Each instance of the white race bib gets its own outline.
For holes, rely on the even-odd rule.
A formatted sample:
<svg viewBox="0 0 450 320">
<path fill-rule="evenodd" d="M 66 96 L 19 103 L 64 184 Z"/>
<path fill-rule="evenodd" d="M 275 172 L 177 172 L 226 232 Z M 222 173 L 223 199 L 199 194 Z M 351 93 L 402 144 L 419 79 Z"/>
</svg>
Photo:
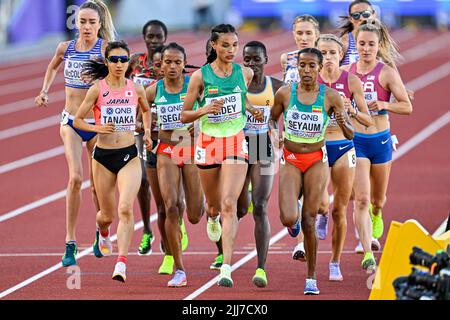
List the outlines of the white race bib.
<svg viewBox="0 0 450 320">
<path fill-rule="evenodd" d="M 64 75 L 66 79 L 66 83 L 67 85 L 79 87 L 80 86 L 84 87 L 88 85 L 81 79 L 81 74 L 85 65 L 86 61 L 80 61 L 68 59 L 65 62 Z"/>
<path fill-rule="evenodd" d="M 206 149 L 201 148 L 198 146 L 196 146 L 195 157 L 196 162 L 200 164 L 206 164 Z"/>
<path fill-rule="evenodd" d="M 357 159 L 356 158 L 356 152 L 354 148 L 347 152 L 347 153 L 349 165 L 349 168 L 355 168 L 356 166 Z"/>
<path fill-rule="evenodd" d="M 292 109 L 287 112 L 287 127 L 285 128 L 288 134 L 291 135 L 302 138 L 318 138 L 322 134 L 324 122 L 324 118 L 322 113 L 310 113 L 300 112 Z"/>
<path fill-rule="evenodd" d="M 69 120 L 69 118 L 70 114 L 66 111 L 64 110 L 62 113 L 61 118 L 61 122 L 59 123 L 63 126 L 68 124 Z"/>
<path fill-rule="evenodd" d="M 269 122 L 271 110 L 269 106 L 254 106 L 255 109 L 262 110 L 264 114 L 264 117 L 263 121 L 258 121 L 251 113 L 247 111 L 246 114 L 247 118 L 245 130 L 248 131 L 256 133 L 263 133 L 268 131 L 269 129 Z"/>
<path fill-rule="evenodd" d="M 133 80 L 134 83 L 141 85 L 145 87 L 147 87 L 151 85 L 151 84 L 155 82 L 155 80 L 150 78 L 140 77 L 134 77 Z"/>
<path fill-rule="evenodd" d="M 224 104 L 220 113 L 216 114 L 208 115 L 208 123 L 222 123 L 230 121 L 237 119 L 241 117 L 242 109 L 242 104 L 243 106 L 241 94 L 231 94 L 229 95 L 212 98 L 206 98 L 206 104 L 209 105 L 214 101 L 223 99 L 225 100 Z"/>
<path fill-rule="evenodd" d="M 136 106 L 101 106 L 101 125 L 112 123 L 116 126 L 114 131 L 118 132 L 135 131 L 136 127 Z"/>
<path fill-rule="evenodd" d="M 177 103 L 179 104 L 163 105 L 158 107 L 158 117 L 160 124 L 162 130 L 175 130 L 180 129 L 185 127 L 186 125 L 181 122 L 181 112 L 183 108 L 183 103 Z"/>
</svg>

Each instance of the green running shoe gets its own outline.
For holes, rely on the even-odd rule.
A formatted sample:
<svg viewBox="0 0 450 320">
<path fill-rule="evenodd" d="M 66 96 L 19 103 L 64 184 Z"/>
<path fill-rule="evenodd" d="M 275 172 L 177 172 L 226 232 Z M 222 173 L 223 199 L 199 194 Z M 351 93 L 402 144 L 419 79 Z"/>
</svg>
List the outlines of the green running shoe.
<svg viewBox="0 0 450 320">
<path fill-rule="evenodd" d="M 221 270 L 220 268 L 220 273 L 218 282 L 218 286 L 227 287 L 231 288 L 232 286 L 233 288 L 233 281 L 231 277 L 231 266 L 227 265 L 222 265 Z"/>
<path fill-rule="evenodd" d="M 372 222 L 373 238 L 378 239 L 382 237 L 384 230 L 384 224 L 381 210 L 379 215 L 374 215 L 373 212 L 373 208 L 371 204 L 369 209 Z"/>
<path fill-rule="evenodd" d="M 104 256 L 100 249 L 99 240 L 100 236 L 100 232 L 97 228 L 96 233 L 95 241 L 93 245 L 93 250 L 94 254 L 97 258 L 101 258 L 104 257 Z"/>
<path fill-rule="evenodd" d="M 159 274 L 163 274 L 172 275 L 174 271 L 174 260 L 173 256 L 165 255 L 162 263 L 160 267 L 158 272 Z"/>
<path fill-rule="evenodd" d="M 252 279 L 253 284 L 258 287 L 261 288 L 265 288 L 267 285 L 268 284 L 266 274 L 264 269 L 258 268 L 253 278 Z"/>
<path fill-rule="evenodd" d="M 188 242 L 188 237 L 184 221 L 184 219 L 181 219 L 180 227 L 182 235 L 181 243 L 183 252 L 187 249 L 189 241 Z"/>
<path fill-rule="evenodd" d="M 220 270 L 221 267 L 223 263 L 223 254 L 220 254 L 216 256 L 215 261 L 211 264 L 210 269 L 213 270 Z"/>
<path fill-rule="evenodd" d="M 150 233 L 143 233 L 140 245 L 138 249 L 138 255 L 141 256 L 146 256 L 151 254 L 152 252 L 152 243 L 153 243 L 155 239 L 152 232 Z"/>
<path fill-rule="evenodd" d="M 67 267 L 77 265 L 76 258 L 77 250 L 77 246 L 75 242 L 69 242 L 71 243 L 66 243 L 66 246 L 65 253 L 62 258 L 62 263 L 63 267 Z"/>
<path fill-rule="evenodd" d="M 362 261 L 361 265 L 363 269 L 369 272 L 371 272 L 375 270 L 377 266 L 375 258 L 373 254 L 374 253 L 367 252 L 369 253 L 366 253 L 363 260 Z"/>
</svg>

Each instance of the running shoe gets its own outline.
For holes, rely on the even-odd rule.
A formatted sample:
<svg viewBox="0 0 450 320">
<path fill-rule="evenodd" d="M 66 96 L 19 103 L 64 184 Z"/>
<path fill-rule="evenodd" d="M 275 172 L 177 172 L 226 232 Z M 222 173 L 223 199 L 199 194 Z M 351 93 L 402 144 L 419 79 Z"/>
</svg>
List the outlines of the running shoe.
<svg viewBox="0 0 450 320">
<path fill-rule="evenodd" d="M 354 250 L 355 252 L 355 253 L 359 254 L 363 254 L 364 252 L 364 251 L 361 241 L 359 241 L 357 246 L 356 246 Z"/>
<path fill-rule="evenodd" d="M 227 287 L 231 288 L 232 286 L 233 288 L 233 281 L 231 277 L 231 266 L 229 265 L 225 265 L 224 263 L 221 268 L 218 282 L 218 286 Z"/>
<path fill-rule="evenodd" d="M 317 280 L 315 279 L 306 279 L 306 283 L 304 291 L 305 296 L 306 295 L 319 295 L 320 293 L 320 292 L 317 286 Z"/>
<path fill-rule="evenodd" d="M 288 232 L 290 236 L 294 238 L 298 236 L 301 230 L 301 226 L 300 221 L 298 218 L 296 222 L 292 227 L 287 227 Z"/>
<path fill-rule="evenodd" d="M 261 288 L 265 288 L 267 285 L 268 284 L 266 274 L 264 269 L 258 268 L 253 278 L 252 279 L 253 284 L 258 287 Z"/>
<path fill-rule="evenodd" d="M 316 229 L 319 240 L 325 240 L 327 235 L 328 223 L 328 214 L 326 215 L 319 214 L 316 221 Z"/>
<path fill-rule="evenodd" d="M 179 287 L 183 287 L 187 285 L 187 278 L 185 272 L 182 270 L 176 270 L 174 277 L 168 283 L 168 287 L 172 287 L 175 288 Z"/>
<path fill-rule="evenodd" d="M 180 227 L 182 235 L 181 243 L 183 252 L 187 249 L 188 245 L 188 237 L 184 221 L 184 219 L 181 219 Z"/>
<path fill-rule="evenodd" d="M 300 260 L 298 261 L 306 262 L 306 257 L 304 245 L 304 242 L 299 242 L 294 249 L 292 254 L 292 258 L 295 260 Z"/>
<path fill-rule="evenodd" d="M 165 255 L 162 263 L 159 269 L 158 273 L 161 274 L 165 274 L 169 275 L 173 274 L 174 270 L 174 261 L 173 256 Z"/>
<path fill-rule="evenodd" d="M 221 236 L 222 230 L 220 222 L 220 216 L 218 216 L 214 218 L 208 217 L 207 228 L 207 232 L 209 239 L 213 242 L 217 242 L 220 240 Z"/>
<path fill-rule="evenodd" d="M 220 270 L 221 267 L 223 263 L 223 254 L 218 254 L 215 259 L 213 263 L 211 264 L 210 269 L 213 270 Z"/>
<path fill-rule="evenodd" d="M 371 204 L 370 209 L 370 213 L 372 221 L 373 238 L 378 239 L 382 237 L 384 230 L 384 224 L 381 210 L 379 215 L 374 215 L 373 212 L 373 208 Z"/>
<path fill-rule="evenodd" d="M 106 257 L 111 255 L 113 251 L 112 243 L 110 237 L 102 237 L 99 229 L 97 229 L 96 234 L 96 238 L 93 247 L 94 255 L 98 258 Z"/>
<path fill-rule="evenodd" d="M 379 239 L 372 238 L 371 245 L 372 252 L 373 251 L 380 251 L 381 247 L 381 245 L 379 241 L 377 240 Z"/>
<path fill-rule="evenodd" d="M 152 232 L 148 233 L 143 233 L 140 245 L 138 249 L 138 255 L 141 256 L 146 256 L 151 254 L 152 252 L 152 243 L 153 243 L 155 239 Z"/>
<path fill-rule="evenodd" d="M 115 266 L 114 273 L 113 271 L 112 279 L 124 283 L 126 280 L 126 264 L 123 262 L 117 262 Z"/>
<path fill-rule="evenodd" d="M 340 270 L 340 266 L 339 263 L 329 263 L 329 273 L 330 271 L 329 277 L 329 281 L 343 281 L 343 277 Z"/>
<path fill-rule="evenodd" d="M 362 268 L 367 271 L 370 272 L 374 271 L 376 268 L 376 261 L 374 256 L 373 253 L 368 252 L 368 253 L 365 254 L 364 258 L 361 263 Z"/>
<path fill-rule="evenodd" d="M 67 267 L 77 265 L 76 258 L 77 250 L 77 246 L 75 242 L 68 242 L 70 243 L 66 243 L 66 246 L 65 253 L 62 258 L 62 263 L 63 267 Z"/>
</svg>

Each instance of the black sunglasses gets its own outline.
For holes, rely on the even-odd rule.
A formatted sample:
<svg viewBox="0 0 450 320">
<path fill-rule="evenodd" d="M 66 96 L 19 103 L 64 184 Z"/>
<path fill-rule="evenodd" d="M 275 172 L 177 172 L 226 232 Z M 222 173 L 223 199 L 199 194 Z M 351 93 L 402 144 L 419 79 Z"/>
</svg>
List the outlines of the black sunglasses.
<svg viewBox="0 0 450 320">
<path fill-rule="evenodd" d="M 372 15 L 373 11 L 367 10 L 364 11 L 351 13 L 351 17 L 355 20 L 359 20 L 361 16 L 366 19 L 370 17 Z"/>
<path fill-rule="evenodd" d="M 111 56 L 107 58 L 107 62 L 108 61 L 111 63 L 119 63 L 117 62 L 125 63 L 129 62 L 130 58 L 127 56 Z"/>
</svg>

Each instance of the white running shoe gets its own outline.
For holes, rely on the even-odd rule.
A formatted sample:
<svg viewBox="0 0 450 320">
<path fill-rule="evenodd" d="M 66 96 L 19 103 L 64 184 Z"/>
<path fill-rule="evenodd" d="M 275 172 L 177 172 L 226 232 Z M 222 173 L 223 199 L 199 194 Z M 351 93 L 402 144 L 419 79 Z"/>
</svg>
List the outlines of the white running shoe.
<svg viewBox="0 0 450 320">
<path fill-rule="evenodd" d="M 292 253 L 292 258 L 295 260 L 300 260 L 298 261 L 306 262 L 306 257 L 304 245 L 304 242 L 301 242 L 297 244 Z"/>
<path fill-rule="evenodd" d="M 329 263 L 329 281 L 343 281 L 343 277 L 341 272 L 339 263 Z"/>
<path fill-rule="evenodd" d="M 371 245 L 371 249 L 374 251 L 380 251 L 381 247 L 381 245 L 379 241 L 377 240 L 379 239 L 372 238 Z"/>
<path fill-rule="evenodd" d="M 208 217 L 207 228 L 207 232 L 209 239 L 213 242 L 217 242 L 220 240 L 221 236 L 222 230 L 220 222 L 220 215 L 214 218 Z"/>
<path fill-rule="evenodd" d="M 126 264 L 122 262 L 117 262 L 113 273 L 112 279 L 117 281 L 124 282 L 126 281 Z"/>
<path fill-rule="evenodd" d="M 99 238 L 99 246 L 100 250 L 105 257 L 110 256 L 113 252 L 113 247 L 112 242 L 110 238 L 110 231 L 109 234 L 106 238 L 105 236 L 105 238 L 100 235 Z"/>
<path fill-rule="evenodd" d="M 364 251 L 361 241 L 359 241 L 357 246 L 356 247 L 354 251 L 355 251 L 355 253 L 359 254 L 363 254 L 364 252 Z"/>
</svg>

